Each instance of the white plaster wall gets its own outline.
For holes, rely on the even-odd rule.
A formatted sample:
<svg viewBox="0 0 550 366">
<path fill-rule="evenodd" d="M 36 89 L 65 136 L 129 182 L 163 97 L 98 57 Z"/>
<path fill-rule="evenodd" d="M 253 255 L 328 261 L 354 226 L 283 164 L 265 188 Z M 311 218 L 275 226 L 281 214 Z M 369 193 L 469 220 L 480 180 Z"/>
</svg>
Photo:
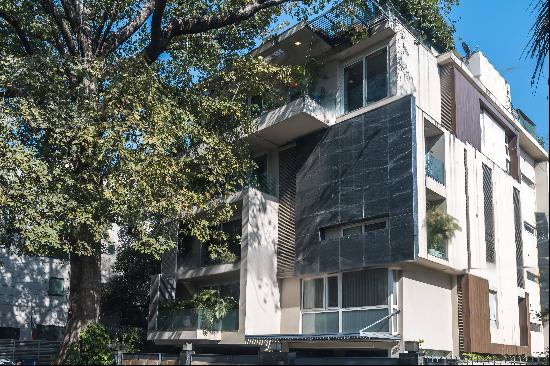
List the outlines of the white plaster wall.
<svg viewBox="0 0 550 366">
<path fill-rule="evenodd" d="M 412 341 L 425 340 L 421 347 L 428 349 L 453 352 L 453 313 L 452 290 L 452 277 L 443 272 L 412 264 L 404 267 L 402 271 L 402 314 L 403 332 L 402 337 L 404 341 Z"/>
<path fill-rule="evenodd" d="M 0 268 L 0 326 L 21 328 L 20 340 L 32 340 L 31 321 L 35 324 L 64 326 L 68 309 L 69 267 L 68 261 L 41 257 L 19 256 L 9 253 L 4 249 L 0 247 L 0 260 L 3 264 Z M 65 296 L 48 296 L 49 281 L 50 277 L 64 278 Z"/>
<path fill-rule="evenodd" d="M 510 86 L 484 55 L 480 52 L 476 52 L 469 58 L 467 66 L 472 73 L 496 98 L 499 102 L 507 108 L 510 109 L 511 105 L 510 102 Z"/>
<path fill-rule="evenodd" d="M 280 330 L 281 334 L 300 334 L 300 279 L 291 277 L 292 278 L 286 278 L 281 281 L 281 325 Z"/>
<path fill-rule="evenodd" d="M 418 107 L 437 121 L 441 121 L 441 94 L 440 81 L 437 60 L 436 56 L 424 46 L 418 43 L 411 33 L 406 30 L 400 25 L 396 25 L 396 35 L 394 39 L 397 61 L 397 93 L 401 95 L 414 94 L 416 98 L 416 103 Z"/>
<path fill-rule="evenodd" d="M 498 323 L 498 329 L 491 329 L 491 341 L 495 343 L 515 345 L 520 345 L 519 323 L 518 296 L 524 296 L 524 291 L 517 288 L 515 238 L 513 208 L 513 188 L 518 186 L 517 182 L 510 176 L 482 154 L 477 152 L 474 163 L 476 168 L 477 175 L 472 187 L 477 193 L 477 211 L 470 215 L 473 219 L 472 225 L 478 234 L 472 252 L 472 266 L 471 273 L 488 280 L 490 290 L 497 291 L 498 307 L 497 311 Z M 495 243 L 496 263 L 486 263 L 485 242 L 483 185 L 482 162 L 492 169 L 493 193 L 495 225 Z M 474 250 L 477 258 L 474 263 Z"/>
<path fill-rule="evenodd" d="M 535 169 L 535 173 L 536 197 L 536 212 L 545 212 L 548 217 L 549 211 L 549 162 L 547 161 L 536 163 Z"/>
<path fill-rule="evenodd" d="M 243 203 L 243 236 L 246 235 L 245 255 L 241 263 L 241 280 L 245 280 L 240 287 L 245 289 L 245 315 L 244 324 L 245 334 L 272 334 L 279 333 L 281 312 L 280 305 L 280 293 L 276 275 L 277 271 L 277 261 L 276 256 L 278 224 L 278 203 L 276 199 L 253 189 L 249 189 Z"/>
<path fill-rule="evenodd" d="M 540 310 L 540 298 L 539 283 L 530 280 L 526 280 L 525 284 L 526 286 L 526 290 L 530 295 L 529 302 L 530 322 L 540 324 L 540 322 L 536 315 Z M 531 331 L 531 350 L 534 355 L 540 354 L 544 353 L 544 336 L 543 332 L 535 332 Z"/>
</svg>

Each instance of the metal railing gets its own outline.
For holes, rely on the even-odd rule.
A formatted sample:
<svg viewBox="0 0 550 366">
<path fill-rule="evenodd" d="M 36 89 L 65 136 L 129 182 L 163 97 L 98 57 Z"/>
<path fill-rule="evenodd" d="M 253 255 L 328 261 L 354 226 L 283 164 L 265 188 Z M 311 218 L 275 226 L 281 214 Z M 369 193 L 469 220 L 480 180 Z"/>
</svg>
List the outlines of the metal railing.
<svg viewBox="0 0 550 366">
<path fill-rule="evenodd" d="M 425 172 L 427 176 L 433 179 L 440 184 L 445 185 L 445 169 L 444 162 L 436 157 L 431 153 L 427 153 L 425 156 Z"/>
<path fill-rule="evenodd" d="M 39 340 L 33 341 L 5 340 L 0 340 L 0 359 L 8 359 L 13 362 L 19 360 L 23 362 L 23 364 L 30 364 L 34 363 L 40 365 L 48 365 L 53 363 L 58 354 L 61 342 L 55 341 L 43 341 Z"/>
<path fill-rule="evenodd" d="M 266 173 L 262 173 L 260 174 L 250 174 L 248 178 L 247 177 L 247 182 L 246 186 L 256 189 L 264 193 L 266 193 L 276 197 L 278 196 L 278 191 L 277 182 L 276 178 Z"/>
</svg>

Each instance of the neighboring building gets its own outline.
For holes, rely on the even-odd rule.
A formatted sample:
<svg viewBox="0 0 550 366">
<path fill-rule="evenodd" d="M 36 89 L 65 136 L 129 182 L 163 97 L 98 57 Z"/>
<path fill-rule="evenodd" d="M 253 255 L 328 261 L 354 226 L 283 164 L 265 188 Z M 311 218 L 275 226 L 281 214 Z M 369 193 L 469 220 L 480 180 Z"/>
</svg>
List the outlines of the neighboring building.
<svg viewBox="0 0 550 366">
<path fill-rule="evenodd" d="M 301 23 L 253 51 L 277 64 L 302 64 L 312 58 L 322 61 L 324 75 L 312 84 L 307 96 L 289 97 L 287 104 L 260 114 L 257 131 L 248 137 L 259 169 L 260 182 L 228 198 L 236 206 L 235 217 L 223 229 L 241 234 L 238 262 L 212 265 L 202 244 L 193 240 L 183 241 L 178 249 L 163 255 L 162 273 L 155 277 L 152 286 L 148 339 L 160 344 L 179 345 L 189 343 L 237 352 L 255 344 L 304 354 L 396 356 L 408 342 L 420 342 L 422 348 L 437 356 L 457 356 L 464 352 L 535 355 L 544 352 L 543 328 L 535 313 L 541 310 L 537 246 L 548 246 L 548 155 L 517 118 L 511 103 L 509 86 L 480 51 L 463 60 L 451 52 L 441 54 L 420 41 L 389 12 L 381 10 L 374 1 L 365 1 L 365 9 L 356 9 L 353 19 L 337 8 L 307 23 Z M 177 299 L 186 299 L 203 287 L 218 288 L 221 296 L 230 295 L 239 299 L 239 307 L 220 322 L 219 331 L 204 333 L 194 310 L 169 311 L 158 304 Z M 461 229 L 447 242 L 429 242 L 426 224 L 428 208 L 454 216 Z M 268 103 L 257 97 L 251 99 L 262 111 Z"/>
<path fill-rule="evenodd" d="M 16 255 L 1 247 L 0 250 L 0 339 L 31 340 L 62 340 L 67 319 L 70 278 L 70 263 L 66 254 L 54 255 L 50 257 L 22 256 Z M 111 268 L 115 259 L 115 246 L 110 246 L 106 254 L 102 255 L 102 282 L 106 282 L 111 275 Z M 111 239 L 117 243 L 117 231 L 115 227 L 110 233 Z"/>
</svg>

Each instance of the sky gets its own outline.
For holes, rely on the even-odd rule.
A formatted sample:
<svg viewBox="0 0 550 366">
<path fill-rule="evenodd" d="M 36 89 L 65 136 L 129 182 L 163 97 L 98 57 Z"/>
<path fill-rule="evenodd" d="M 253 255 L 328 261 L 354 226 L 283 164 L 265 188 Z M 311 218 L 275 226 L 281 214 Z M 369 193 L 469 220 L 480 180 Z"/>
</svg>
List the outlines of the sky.
<svg viewBox="0 0 550 366">
<path fill-rule="evenodd" d="M 460 5 L 454 8 L 449 17 L 456 24 L 455 41 L 457 50 L 462 53 L 462 41 L 466 42 L 472 50 L 479 49 L 490 61 L 499 72 L 510 84 L 512 100 L 514 106 L 523 110 L 537 126 L 537 133 L 548 137 L 549 112 L 548 87 L 548 58 L 535 94 L 530 84 L 531 77 L 536 62 L 522 58 L 522 51 L 530 39 L 529 32 L 535 17 L 535 13 L 531 13 L 531 0 L 460 0 Z"/>
</svg>

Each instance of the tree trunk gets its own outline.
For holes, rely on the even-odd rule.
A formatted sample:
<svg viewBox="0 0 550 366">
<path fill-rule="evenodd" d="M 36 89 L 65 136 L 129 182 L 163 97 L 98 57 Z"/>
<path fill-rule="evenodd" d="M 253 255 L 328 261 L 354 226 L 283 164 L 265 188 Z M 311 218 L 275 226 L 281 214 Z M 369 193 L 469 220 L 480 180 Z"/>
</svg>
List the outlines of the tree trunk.
<svg viewBox="0 0 550 366">
<path fill-rule="evenodd" d="M 66 330 L 59 355 L 60 363 L 66 358 L 69 345 L 77 340 L 82 329 L 90 323 L 98 321 L 100 312 L 101 266 L 101 254 L 99 252 L 94 256 L 83 256 L 71 255 L 70 262 L 70 285 L 69 306 Z"/>
</svg>

